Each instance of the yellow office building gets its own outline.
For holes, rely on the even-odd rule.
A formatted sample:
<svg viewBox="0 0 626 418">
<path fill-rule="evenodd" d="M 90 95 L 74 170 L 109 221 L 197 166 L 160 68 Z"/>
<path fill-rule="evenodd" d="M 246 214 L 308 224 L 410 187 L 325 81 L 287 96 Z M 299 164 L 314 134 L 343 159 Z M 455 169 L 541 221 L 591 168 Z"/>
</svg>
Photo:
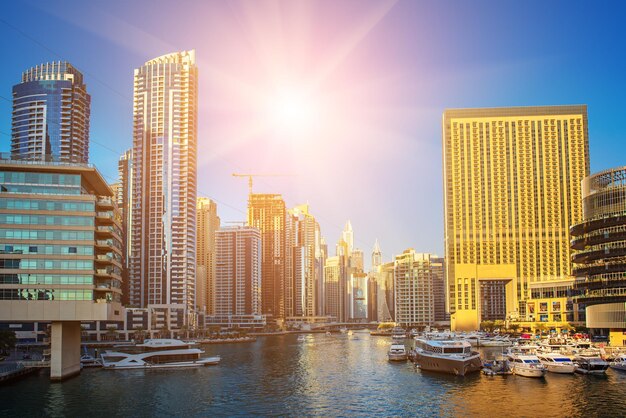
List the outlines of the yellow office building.
<svg viewBox="0 0 626 418">
<path fill-rule="evenodd" d="M 589 174 L 587 111 L 585 105 L 446 110 L 443 115 L 443 150 L 445 226 L 445 252 L 448 299 L 452 328 L 458 330 L 476 330 L 483 319 L 512 319 L 525 320 L 528 316 L 527 303 L 531 296 L 531 283 L 568 279 L 571 270 L 569 240 L 569 227 L 582 220 L 581 180 Z"/>
</svg>

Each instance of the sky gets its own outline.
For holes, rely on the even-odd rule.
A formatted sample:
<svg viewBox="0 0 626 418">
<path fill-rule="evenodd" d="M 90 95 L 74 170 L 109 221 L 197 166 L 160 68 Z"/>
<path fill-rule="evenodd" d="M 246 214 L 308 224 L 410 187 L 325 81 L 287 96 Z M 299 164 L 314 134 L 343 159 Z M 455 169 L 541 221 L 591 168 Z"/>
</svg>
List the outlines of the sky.
<svg viewBox="0 0 626 418">
<path fill-rule="evenodd" d="M 356 247 L 363 249 L 367 260 L 378 238 L 386 262 L 407 248 L 443 255 L 443 217 L 441 119 L 445 108 L 588 104 L 591 172 L 626 164 L 625 118 L 626 106 L 626 31 L 621 27 L 626 6 L 619 2 L 548 1 L 374 1 L 370 0 L 270 1 L 68 1 L 0 1 L 0 151 L 9 150 L 11 123 L 11 89 L 26 69 L 46 61 L 67 60 L 83 72 L 91 100 L 90 159 L 110 182 L 116 181 L 118 156 L 132 145 L 132 101 L 133 71 L 149 59 L 175 51 L 195 49 L 199 74 L 198 194 L 215 199 L 222 222 L 245 221 L 248 188 L 246 179 L 232 177 L 232 173 L 281 174 L 254 179 L 254 192 L 282 194 L 289 208 L 306 202 L 318 220 L 332 255 L 346 220 L 352 220 Z"/>
</svg>

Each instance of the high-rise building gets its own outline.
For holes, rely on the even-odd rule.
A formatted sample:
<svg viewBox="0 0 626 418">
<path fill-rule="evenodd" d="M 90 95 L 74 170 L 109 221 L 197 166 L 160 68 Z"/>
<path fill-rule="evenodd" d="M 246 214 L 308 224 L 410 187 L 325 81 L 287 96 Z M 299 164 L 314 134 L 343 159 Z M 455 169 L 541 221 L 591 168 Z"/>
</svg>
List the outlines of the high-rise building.
<svg viewBox="0 0 626 418">
<path fill-rule="evenodd" d="M 350 267 L 359 272 L 363 272 L 364 270 L 364 255 L 363 251 L 357 248 L 354 248 L 350 255 Z"/>
<path fill-rule="evenodd" d="M 563 279 L 570 274 L 569 226 L 582 221 L 581 181 L 589 172 L 587 110 L 585 105 L 446 110 L 443 115 L 443 149 L 445 229 L 445 257 L 449 305 L 452 329 L 463 330 L 477 329 L 486 309 L 480 305 L 485 295 L 480 290 L 489 291 L 494 300 L 505 300 L 505 310 L 491 311 L 490 316 L 527 318 L 526 303 L 530 296 L 531 283 Z"/>
<path fill-rule="evenodd" d="M 574 301 L 586 308 L 586 326 L 596 333 L 608 334 L 610 345 L 622 346 L 626 344 L 626 243 L 623 231 L 626 231 L 626 167 L 620 167 L 599 172 L 585 178 L 582 184 L 583 196 L 583 221 L 571 227 L 574 268 L 573 274 L 576 276 Z M 543 311 L 546 320 L 555 321 L 561 318 L 563 312 L 568 309 L 560 303 L 558 310 L 553 308 L 556 301 Z"/>
<path fill-rule="evenodd" d="M 119 213 L 110 188 L 96 169 L 84 164 L 32 161 L 20 162 L 3 155 L 0 159 L 0 183 L 3 189 L 0 198 L 0 318 L 11 323 L 23 322 L 51 321 L 51 378 L 56 381 L 80 372 L 81 321 L 102 320 L 122 320 L 121 294 L 122 290 L 122 251 Z"/>
<path fill-rule="evenodd" d="M 261 234 L 257 228 L 245 226 L 220 228 L 215 234 L 216 239 L 215 300 L 214 315 L 220 317 L 237 316 L 241 317 L 257 315 L 261 314 L 261 271 L 262 245 Z"/>
<path fill-rule="evenodd" d="M 286 239 L 286 225 L 287 213 L 285 203 L 280 194 L 257 194 L 251 193 L 249 197 L 248 208 L 248 225 L 260 229 L 262 244 L 261 280 L 262 296 L 262 313 L 274 320 L 285 318 L 286 311 L 285 306 L 285 276 L 287 252 Z"/>
<path fill-rule="evenodd" d="M 447 322 L 450 320 L 446 307 L 447 294 L 445 276 L 445 259 L 442 257 L 433 256 L 430 257 L 431 274 L 432 280 L 432 287 L 434 310 L 434 321 L 438 323 Z"/>
<path fill-rule="evenodd" d="M 195 303 L 196 257 L 197 101 L 198 79 L 194 50 L 168 54 L 148 61 L 134 72 L 134 132 L 133 137 L 132 216 L 130 228 L 131 253 L 130 258 L 131 304 L 144 308 L 149 304 L 164 304 L 183 312 L 189 324 L 193 325 Z"/>
<path fill-rule="evenodd" d="M 324 315 L 325 313 L 325 270 L 326 259 L 328 258 L 328 247 L 323 236 L 321 234 L 320 230 L 316 235 L 316 253 L 315 262 L 316 292 L 317 296 L 316 300 L 317 304 L 316 315 Z"/>
<path fill-rule="evenodd" d="M 376 275 L 377 287 L 377 313 L 379 322 L 395 322 L 396 314 L 395 289 L 394 281 L 395 261 L 381 264 L 377 269 Z"/>
<path fill-rule="evenodd" d="M 124 287 L 123 288 L 122 301 L 125 306 L 130 304 L 130 296 L 132 292 L 136 293 L 139 289 L 135 289 L 131 292 L 130 282 L 128 274 L 128 269 L 130 262 L 130 256 L 131 252 L 129 230 L 131 224 L 132 214 L 131 198 L 132 196 L 132 178 L 133 174 L 132 165 L 132 149 L 126 151 L 120 157 L 118 163 L 118 181 L 114 196 L 120 211 L 121 218 L 122 242 L 122 260 L 124 268 L 122 269 Z M 138 283 L 133 284 L 138 285 Z"/>
<path fill-rule="evenodd" d="M 383 263 L 382 257 L 382 253 L 379 244 L 378 240 L 376 239 L 372 253 L 371 260 L 372 265 L 371 268 L 372 272 L 377 270 L 375 269 Z"/>
<path fill-rule="evenodd" d="M 352 226 L 350 220 L 348 220 L 342 232 L 342 240 L 346 243 L 347 247 L 347 251 L 346 256 L 350 256 L 354 248 L 354 236 Z"/>
<path fill-rule="evenodd" d="M 345 256 L 327 257 L 324 269 L 325 285 L 325 315 L 333 317 L 340 322 L 344 322 L 346 318 L 345 315 L 345 299 L 346 277 Z"/>
<path fill-rule="evenodd" d="M 430 326 L 434 324 L 434 308 L 432 286 L 433 281 L 432 272 L 431 255 L 417 253 L 412 249 L 407 249 L 402 254 L 395 257 L 394 275 L 396 311 L 396 321 L 404 326 Z"/>
<path fill-rule="evenodd" d="M 350 275 L 348 286 L 348 311 L 348 319 L 355 321 L 364 321 L 368 319 L 369 309 L 369 279 L 368 274 L 361 271 L 353 271 Z"/>
<path fill-rule="evenodd" d="M 21 82 L 13 86 L 13 102 L 11 148 L 12 159 L 87 163 L 89 156 L 89 137 L 90 95 L 87 93 L 82 74 L 68 62 L 57 61 L 42 64 L 23 72 Z"/>
<path fill-rule="evenodd" d="M 217 205 L 212 199 L 200 197 L 197 200 L 197 246 L 196 250 L 197 256 L 197 283 L 198 289 L 196 293 L 196 302 L 199 309 L 210 315 L 214 313 L 215 305 L 215 282 L 216 232 L 220 227 L 220 219 L 217 213 Z"/>
</svg>

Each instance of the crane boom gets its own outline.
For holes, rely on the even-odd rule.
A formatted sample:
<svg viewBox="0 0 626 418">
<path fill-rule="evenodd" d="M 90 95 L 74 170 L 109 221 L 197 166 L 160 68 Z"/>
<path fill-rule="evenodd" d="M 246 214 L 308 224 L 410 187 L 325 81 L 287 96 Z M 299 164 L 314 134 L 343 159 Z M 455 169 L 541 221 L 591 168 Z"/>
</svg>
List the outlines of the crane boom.
<svg viewBox="0 0 626 418">
<path fill-rule="evenodd" d="M 288 174 L 248 174 L 232 173 L 232 176 L 237 177 L 248 177 L 249 195 L 253 194 L 252 193 L 253 183 L 253 177 L 283 177 L 292 176 Z"/>
</svg>

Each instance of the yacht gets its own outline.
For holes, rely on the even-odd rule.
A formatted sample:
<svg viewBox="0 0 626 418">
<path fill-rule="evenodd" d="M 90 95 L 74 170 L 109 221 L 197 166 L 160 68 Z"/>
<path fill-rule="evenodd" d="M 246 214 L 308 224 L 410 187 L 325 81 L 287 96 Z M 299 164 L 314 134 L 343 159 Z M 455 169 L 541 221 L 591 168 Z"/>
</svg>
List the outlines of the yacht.
<svg viewBox="0 0 626 418">
<path fill-rule="evenodd" d="M 626 354 L 622 354 L 620 355 L 614 359 L 614 361 L 610 363 L 610 368 L 622 371 L 626 371 Z"/>
<path fill-rule="evenodd" d="M 584 356 L 580 355 L 575 357 L 573 361 L 577 366 L 575 372 L 583 374 L 604 375 L 606 371 L 609 366 L 609 363 L 599 357 L 593 356 Z"/>
<path fill-rule="evenodd" d="M 220 360 L 220 356 L 202 358 L 203 351 L 197 348 L 190 348 L 190 344 L 176 339 L 146 339 L 143 344 L 119 346 L 113 348 L 118 351 L 106 351 L 100 355 L 103 367 L 107 369 L 140 369 L 183 368 L 196 367 L 217 364 Z"/>
<path fill-rule="evenodd" d="M 546 353 L 538 354 L 537 357 L 547 370 L 548 372 L 557 373 L 568 374 L 572 374 L 575 372 L 576 366 L 569 357 L 563 355 L 557 352 L 550 352 Z"/>
<path fill-rule="evenodd" d="M 494 336 L 494 337 L 479 339 L 479 345 L 485 347 L 509 347 L 513 345 L 512 341 L 506 335 L 505 337 L 499 336 Z"/>
<path fill-rule="evenodd" d="M 391 361 L 406 361 L 407 359 L 407 352 L 405 346 L 402 344 L 392 344 L 388 352 L 388 360 Z"/>
<path fill-rule="evenodd" d="M 392 339 L 396 341 L 404 341 L 406 338 L 406 332 L 403 328 L 399 327 L 395 327 L 392 331 Z"/>
<path fill-rule="evenodd" d="M 302 334 L 298 335 L 297 341 L 300 342 L 304 342 L 308 339 L 307 338 L 305 334 Z"/>
<path fill-rule="evenodd" d="M 90 355 L 91 354 L 84 353 L 80 358 L 81 367 L 102 367 L 102 363 L 101 360 Z"/>
<path fill-rule="evenodd" d="M 535 354 L 536 346 L 517 346 L 509 349 L 507 356 L 508 356 L 513 374 L 528 377 L 543 377 L 546 373 L 546 368 Z"/>
<path fill-rule="evenodd" d="M 483 368 L 479 352 L 473 351 L 469 342 L 461 340 L 431 340 L 416 338 L 415 342 L 416 346 L 412 358 L 414 362 L 418 364 L 421 369 L 426 370 L 448 373 L 463 376 L 469 373 L 479 371 Z"/>
</svg>

